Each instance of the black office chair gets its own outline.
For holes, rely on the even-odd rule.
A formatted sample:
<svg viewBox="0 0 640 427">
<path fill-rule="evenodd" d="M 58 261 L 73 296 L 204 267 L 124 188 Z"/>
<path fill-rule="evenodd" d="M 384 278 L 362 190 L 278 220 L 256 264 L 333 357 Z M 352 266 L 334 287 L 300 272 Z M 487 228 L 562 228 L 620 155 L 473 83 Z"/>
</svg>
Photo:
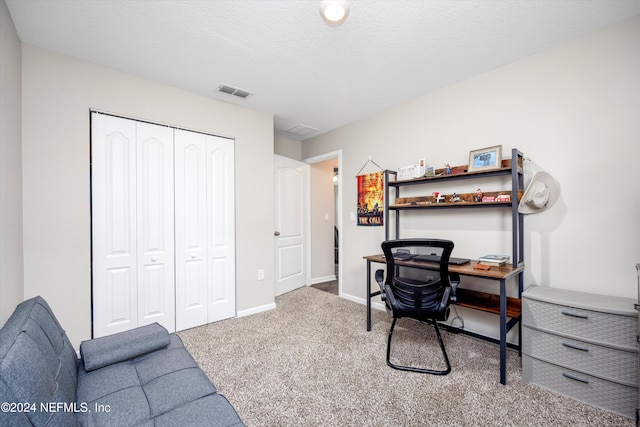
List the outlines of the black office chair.
<svg viewBox="0 0 640 427">
<path fill-rule="evenodd" d="M 386 279 L 383 270 L 376 271 L 375 278 L 381 288 L 381 298 L 385 303 L 387 310 L 394 318 L 388 336 L 386 361 L 390 367 L 401 370 L 440 375 L 445 375 L 452 371 L 437 322 L 445 320 L 449 317 L 449 304 L 455 301 L 455 290 L 456 282 L 453 287 L 448 269 L 449 259 L 454 246 L 453 241 L 434 239 L 403 239 L 383 241 L 382 246 L 386 261 Z M 392 336 L 397 319 L 404 317 L 412 318 L 423 322 L 433 324 L 446 365 L 446 370 L 437 370 L 397 365 L 392 363 L 390 359 Z M 431 248 L 440 248 L 439 277 L 430 281 L 420 280 L 399 276 L 400 268 L 394 259 L 394 255 L 400 259 L 405 258 L 410 265 L 413 253 L 407 248 L 416 248 L 414 252 L 420 252 L 420 247 L 431 253 Z M 425 270 L 410 269 L 422 273 L 427 274 Z"/>
</svg>

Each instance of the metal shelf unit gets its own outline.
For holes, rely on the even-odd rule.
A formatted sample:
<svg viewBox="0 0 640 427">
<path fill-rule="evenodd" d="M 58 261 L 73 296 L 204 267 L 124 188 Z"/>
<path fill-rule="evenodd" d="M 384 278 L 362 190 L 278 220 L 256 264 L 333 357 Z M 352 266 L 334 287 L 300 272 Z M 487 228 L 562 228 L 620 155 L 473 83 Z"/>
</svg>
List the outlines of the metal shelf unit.
<svg viewBox="0 0 640 427">
<path fill-rule="evenodd" d="M 384 197 L 385 239 L 390 239 L 390 210 L 395 212 L 395 222 L 394 226 L 395 238 L 400 238 L 400 232 L 401 212 L 407 210 L 457 209 L 492 208 L 511 208 L 512 226 L 512 254 L 511 261 L 514 268 L 524 265 L 523 215 L 518 212 L 519 195 L 523 190 L 523 153 L 516 149 L 512 149 L 510 160 L 504 161 L 501 168 L 488 171 L 472 172 L 448 175 L 443 175 L 428 177 L 423 177 L 400 181 L 391 181 L 391 177 L 397 177 L 397 172 L 386 170 L 385 175 Z M 400 197 L 400 189 L 407 186 L 426 185 L 459 180 L 483 180 L 502 176 L 511 176 L 510 202 L 448 203 L 435 203 L 417 206 L 413 205 L 405 206 L 396 206 L 390 203 L 390 188 L 395 189 L 395 198 Z"/>
</svg>

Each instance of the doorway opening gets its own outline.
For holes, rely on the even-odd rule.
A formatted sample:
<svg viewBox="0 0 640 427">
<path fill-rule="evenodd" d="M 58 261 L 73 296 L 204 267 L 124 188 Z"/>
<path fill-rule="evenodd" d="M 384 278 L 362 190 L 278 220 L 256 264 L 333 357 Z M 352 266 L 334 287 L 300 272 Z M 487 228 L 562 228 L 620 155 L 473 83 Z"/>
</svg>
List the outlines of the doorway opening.
<svg viewBox="0 0 640 427">
<path fill-rule="evenodd" d="M 311 286 L 318 289 L 338 295 L 342 294 L 341 266 L 342 252 L 342 205 L 341 150 L 303 160 L 310 166 L 310 184 L 311 262 Z"/>
</svg>

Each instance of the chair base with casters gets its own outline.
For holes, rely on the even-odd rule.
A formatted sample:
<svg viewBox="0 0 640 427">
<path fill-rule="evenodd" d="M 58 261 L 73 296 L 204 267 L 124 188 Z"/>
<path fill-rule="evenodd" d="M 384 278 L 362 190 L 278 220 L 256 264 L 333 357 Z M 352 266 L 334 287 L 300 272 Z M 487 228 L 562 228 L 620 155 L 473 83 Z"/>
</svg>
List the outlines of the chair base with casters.
<svg viewBox="0 0 640 427">
<path fill-rule="evenodd" d="M 448 261 L 453 248 L 453 242 L 445 240 L 431 239 L 406 239 L 386 241 L 381 244 L 385 255 L 387 270 L 386 278 L 383 270 L 376 271 L 375 278 L 381 289 L 381 298 L 384 303 L 388 313 L 394 317 L 388 334 L 386 361 L 387 365 L 394 369 L 406 371 L 438 375 L 446 375 L 451 372 L 451 366 L 437 321 L 442 321 L 447 319 L 449 315 L 449 304 L 455 301 L 455 288 L 452 283 L 448 270 Z M 417 367 L 397 365 L 390 361 L 393 334 L 397 320 L 404 317 L 412 318 L 423 323 L 433 324 L 444 360 L 447 369 L 440 370 Z M 392 250 L 400 247 L 429 248 L 438 248 L 442 250 L 439 270 L 440 274 L 439 278 L 425 281 L 399 276 L 399 269 L 394 260 L 394 254 Z"/>
</svg>

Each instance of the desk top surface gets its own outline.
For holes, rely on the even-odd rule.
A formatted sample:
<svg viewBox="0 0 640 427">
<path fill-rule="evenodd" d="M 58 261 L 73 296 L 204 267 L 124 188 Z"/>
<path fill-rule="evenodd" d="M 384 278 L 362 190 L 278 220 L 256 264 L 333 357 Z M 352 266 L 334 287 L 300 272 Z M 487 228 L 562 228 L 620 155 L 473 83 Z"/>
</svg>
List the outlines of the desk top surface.
<svg viewBox="0 0 640 427">
<path fill-rule="evenodd" d="M 472 268 L 480 261 L 472 260 L 470 262 L 462 265 L 449 264 L 449 271 L 455 273 L 470 276 L 483 277 L 493 279 L 507 279 L 524 271 L 524 265 L 514 268 L 509 263 L 499 267 L 493 266 L 488 270 L 480 270 Z M 395 265 L 402 266 L 434 270 L 439 270 L 439 263 L 411 259 L 401 260 L 395 259 Z M 386 257 L 382 254 L 363 256 L 367 261 L 381 263 L 386 263 Z"/>
</svg>

